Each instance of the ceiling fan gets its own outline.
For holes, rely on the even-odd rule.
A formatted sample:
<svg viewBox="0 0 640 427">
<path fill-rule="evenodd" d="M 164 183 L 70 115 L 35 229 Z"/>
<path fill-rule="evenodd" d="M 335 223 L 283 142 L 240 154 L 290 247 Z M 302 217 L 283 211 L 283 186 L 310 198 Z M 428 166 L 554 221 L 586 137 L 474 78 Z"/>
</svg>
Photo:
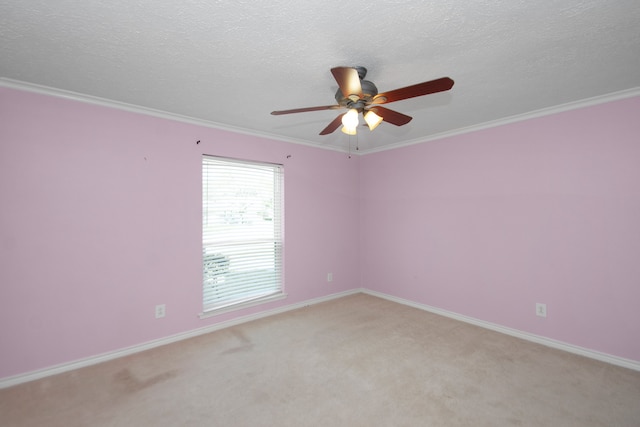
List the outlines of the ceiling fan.
<svg viewBox="0 0 640 427">
<path fill-rule="evenodd" d="M 448 77 L 441 78 L 382 93 L 378 93 L 376 86 L 371 82 L 364 79 L 368 70 L 360 65 L 355 67 L 335 67 L 330 70 L 339 86 L 335 96 L 337 104 L 331 105 L 275 111 L 271 112 L 272 115 L 280 115 L 305 112 L 346 108 L 348 111 L 338 116 L 326 127 L 321 131 L 319 135 L 327 135 L 333 132 L 342 124 L 342 132 L 351 135 L 355 135 L 359 114 L 363 114 L 364 119 L 371 131 L 383 121 L 399 126 L 405 125 L 411 121 L 412 117 L 381 106 L 383 104 L 449 90 L 453 87 L 454 81 Z"/>
</svg>

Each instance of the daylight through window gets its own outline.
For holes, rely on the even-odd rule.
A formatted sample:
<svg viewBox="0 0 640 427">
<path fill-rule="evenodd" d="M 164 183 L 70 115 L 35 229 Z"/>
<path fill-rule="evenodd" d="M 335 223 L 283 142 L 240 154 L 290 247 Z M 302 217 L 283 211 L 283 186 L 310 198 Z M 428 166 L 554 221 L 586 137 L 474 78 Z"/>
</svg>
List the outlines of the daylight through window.
<svg viewBox="0 0 640 427">
<path fill-rule="evenodd" d="M 283 248 L 282 227 L 283 173 L 282 166 L 262 163 L 254 163 L 208 156 L 203 156 L 203 306 L 204 312 L 281 297 L 283 293 L 282 274 L 282 258 Z"/>
</svg>

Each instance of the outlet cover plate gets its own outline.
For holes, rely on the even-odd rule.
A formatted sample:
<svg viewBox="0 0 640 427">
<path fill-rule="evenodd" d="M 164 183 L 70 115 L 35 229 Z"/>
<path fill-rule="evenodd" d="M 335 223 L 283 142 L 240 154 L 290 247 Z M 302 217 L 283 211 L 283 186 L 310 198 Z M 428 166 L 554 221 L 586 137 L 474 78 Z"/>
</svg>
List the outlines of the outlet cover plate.
<svg viewBox="0 0 640 427">
<path fill-rule="evenodd" d="M 166 313 L 166 309 L 165 304 L 159 304 L 161 305 L 156 305 L 155 310 L 155 318 L 164 318 Z"/>
</svg>

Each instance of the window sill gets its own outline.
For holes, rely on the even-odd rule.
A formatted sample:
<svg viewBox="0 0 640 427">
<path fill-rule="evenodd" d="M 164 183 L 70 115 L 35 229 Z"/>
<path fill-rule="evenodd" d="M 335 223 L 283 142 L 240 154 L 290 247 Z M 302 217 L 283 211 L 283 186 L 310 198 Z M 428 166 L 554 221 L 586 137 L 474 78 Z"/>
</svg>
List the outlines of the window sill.
<svg viewBox="0 0 640 427">
<path fill-rule="evenodd" d="M 288 295 L 285 293 L 279 293 L 277 294 L 268 296 L 248 301 L 208 310 L 198 314 L 199 319 L 203 319 L 229 312 L 262 304 L 269 302 L 285 299 Z"/>
</svg>

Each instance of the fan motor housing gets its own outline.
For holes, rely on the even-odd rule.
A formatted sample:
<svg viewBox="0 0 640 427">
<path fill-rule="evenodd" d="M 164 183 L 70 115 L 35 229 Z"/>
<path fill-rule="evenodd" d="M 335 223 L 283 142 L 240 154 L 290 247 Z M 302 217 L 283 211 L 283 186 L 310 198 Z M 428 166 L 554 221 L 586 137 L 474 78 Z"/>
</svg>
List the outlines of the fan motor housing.
<svg viewBox="0 0 640 427">
<path fill-rule="evenodd" d="M 363 100 L 365 104 L 370 102 L 378 93 L 378 90 L 374 83 L 366 80 L 361 80 L 360 82 L 362 90 L 363 95 L 362 99 L 355 102 L 344 95 L 340 89 L 337 90 L 335 97 L 337 103 L 344 107 L 350 108 L 353 104 L 357 104 L 362 102 Z"/>
</svg>

